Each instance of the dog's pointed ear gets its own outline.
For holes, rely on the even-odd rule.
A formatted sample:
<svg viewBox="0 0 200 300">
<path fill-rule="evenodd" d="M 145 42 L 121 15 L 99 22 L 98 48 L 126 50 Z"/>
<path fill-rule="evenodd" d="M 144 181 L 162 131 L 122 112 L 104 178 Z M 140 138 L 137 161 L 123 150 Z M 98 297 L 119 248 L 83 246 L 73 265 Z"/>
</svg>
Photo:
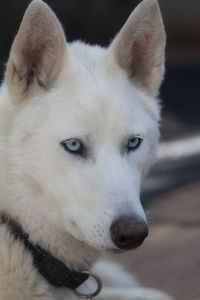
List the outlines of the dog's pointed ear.
<svg viewBox="0 0 200 300">
<path fill-rule="evenodd" d="M 16 98 L 24 99 L 29 96 L 34 95 L 38 89 L 49 89 L 57 78 L 61 70 L 66 54 L 66 41 L 62 26 L 53 12 L 43 1 L 39 0 L 32 1 L 27 10 L 22 21 L 20 28 L 12 46 L 7 68 L 6 81 L 9 91 L 14 94 Z"/>
<path fill-rule="evenodd" d="M 109 52 L 114 60 L 120 67 L 126 71 L 131 80 L 141 87 L 151 96 L 156 96 L 162 80 L 164 71 L 164 58 L 166 39 L 162 18 L 157 0 L 143 0 L 136 8 L 130 16 L 125 24 L 110 46 Z"/>
</svg>

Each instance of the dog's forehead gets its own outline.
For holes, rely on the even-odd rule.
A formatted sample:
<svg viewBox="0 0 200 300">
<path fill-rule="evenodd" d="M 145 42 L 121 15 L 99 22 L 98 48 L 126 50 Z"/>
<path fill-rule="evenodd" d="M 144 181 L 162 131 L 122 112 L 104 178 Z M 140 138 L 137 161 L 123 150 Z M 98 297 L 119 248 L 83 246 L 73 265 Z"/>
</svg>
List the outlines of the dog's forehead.
<svg viewBox="0 0 200 300">
<path fill-rule="evenodd" d="M 154 99 L 149 99 L 131 83 L 124 72 L 119 67 L 109 64 L 107 57 L 107 52 L 105 48 L 87 46 L 78 43 L 71 45 L 70 53 L 72 64 L 71 70 L 67 64 L 59 88 L 55 90 L 57 102 L 53 99 L 53 104 L 54 108 L 52 110 L 53 114 L 59 115 L 57 122 L 60 126 L 64 126 L 74 128 L 78 126 L 87 130 L 98 128 L 104 129 L 127 130 L 141 131 L 146 125 L 147 119 L 154 120 L 158 117 L 158 111 L 157 106 L 153 104 Z"/>
</svg>

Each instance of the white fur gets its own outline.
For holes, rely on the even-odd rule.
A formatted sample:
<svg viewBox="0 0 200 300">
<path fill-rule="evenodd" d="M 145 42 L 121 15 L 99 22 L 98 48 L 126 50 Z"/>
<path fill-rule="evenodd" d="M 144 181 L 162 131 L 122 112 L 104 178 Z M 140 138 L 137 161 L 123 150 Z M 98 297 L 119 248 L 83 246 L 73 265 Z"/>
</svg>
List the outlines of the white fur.
<svg viewBox="0 0 200 300">
<path fill-rule="evenodd" d="M 141 22 L 140 30 L 131 38 L 129 30 L 123 30 L 108 49 L 77 42 L 66 45 L 63 31 L 55 15 L 46 4 L 39 0 L 34 0 L 28 8 L 17 36 L 12 47 L 4 83 L 0 91 L 0 163 L 1 167 L 0 180 L 1 199 L 0 209 L 5 211 L 22 225 L 33 241 L 44 247 L 70 267 L 78 270 L 89 269 L 103 250 L 118 250 L 110 238 L 110 227 L 113 221 L 121 215 L 134 215 L 146 220 L 139 196 L 141 180 L 155 159 L 159 134 L 159 103 L 151 96 L 156 94 L 163 76 L 164 31 L 160 29 L 154 37 L 149 35 L 154 42 L 149 49 L 157 53 L 158 61 L 152 61 L 151 88 L 147 76 L 142 75 L 143 67 L 137 66 L 137 81 L 128 78 L 132 64 L 123 67 L 120 63 L 125 42 L 134 44 L 139 36 L 139 44 L 148 31 L 152 33 L 144 24 L 143 18 L 151 11 L 153 25 L 162 26 L 158 3 L 154 0 L 145 0 L 131 16 L 124 28 L 128 28 L 133 23 Z M 2 224 L 0 230 L 1 241 L 0 250 L 1 264 L 0 299 L 14 300 L 37 299 L 77 299 L 71 290 L 64 289 L 55 289 L 48 285 L 32 266 L 30 255 L 23 250 L 23 246 L 11 238 Z M 163 300 L 168 298 L 157 291 L 140 288 L 135 289 L 125 287 L 134 283 L 129 275 L 120 270 L 121 276 L 117 276 L 111 280 L 116 287 L 121 280 L 124 289 L 117 290 L 118 298 L 114 290 L 105 290 L 99 299 L 146 299 Z M 59 143 L 69 138 L 80 138 L 87 148 L 89 153 L 85 159 L 66 152 Z M 129 137 L 135 135 L 143 136 L 143 142 L 137 151 L 127 154 L 124 149 Z M 131 61 L 132 54 L 125 51 L 123 60 Z M 133 60 L 144 54 L 137 49 L 137 56 Z M 144 79 L 145 84 L 138 84 Z M 25 278 L 30 283 L 25 285 Z M 149 64 L 150 55 L 147 56 Z"/>
</svg>

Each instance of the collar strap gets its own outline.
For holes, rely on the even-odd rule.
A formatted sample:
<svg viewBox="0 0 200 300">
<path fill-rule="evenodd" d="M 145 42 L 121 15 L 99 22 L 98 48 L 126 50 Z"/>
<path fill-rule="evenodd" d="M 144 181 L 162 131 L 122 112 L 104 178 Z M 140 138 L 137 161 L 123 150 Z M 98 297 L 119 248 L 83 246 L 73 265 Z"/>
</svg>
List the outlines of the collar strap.
<svg viewBox="0 0 200 300">
<path fill-rule="evenodd" d="M 0 224 L 6 224 L 9 231 L 15 239 L 23 243 L 25 249 L 29 251 L 33 259 L 33 263 L 36 268 L 39 272 L 46 280 L 50 284 L 56 287 L 66 287 L 74 290 L 80 286 L 84 282 L 88 279 L 89 275 L 87 273 L 79 272 L 70 269 L 62 262 L 55 257 L 50 253 L 38 245 L 31 242 L 28 235 L 17 222 L 13 220 L 4 213 L 0 215 Z"/>
</svg>

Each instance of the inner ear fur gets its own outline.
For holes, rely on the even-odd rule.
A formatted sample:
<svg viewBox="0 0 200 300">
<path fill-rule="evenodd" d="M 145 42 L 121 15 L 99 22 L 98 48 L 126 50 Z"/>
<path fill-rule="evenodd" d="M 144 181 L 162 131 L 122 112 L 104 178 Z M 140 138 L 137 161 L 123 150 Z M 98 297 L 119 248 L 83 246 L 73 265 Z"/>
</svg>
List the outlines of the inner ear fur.
<svg viewBox="0 0 200 300">
<path fill-rule="evenodd" d="M 29 6 L 25 14 L 12 47 L 7 67 L 6 82 L 11 93 L 14 93 L 15 97 L 19 96 L 21 99 L 31 95 L 39 88 L 45 89 L 49 89 L 57 78 L 62 68 L 62 67 L 66 53 L 66 41 L 62 26 L 53 12 L 42 0 L 33 0 Z"/>
<path fill-rule="evenodd" d="M 152 96 L 156 96 L 162 80 L 164 72 L 165 52 L 166 37 L 162 18 L 157 0 L 143 0 L 136 8 L 130 16 L 125 24 L 110 46 L 110 52 L 113 59 L 121 68 L 125 70 L 132 81 L 150 95 Z"/>
</svg>

